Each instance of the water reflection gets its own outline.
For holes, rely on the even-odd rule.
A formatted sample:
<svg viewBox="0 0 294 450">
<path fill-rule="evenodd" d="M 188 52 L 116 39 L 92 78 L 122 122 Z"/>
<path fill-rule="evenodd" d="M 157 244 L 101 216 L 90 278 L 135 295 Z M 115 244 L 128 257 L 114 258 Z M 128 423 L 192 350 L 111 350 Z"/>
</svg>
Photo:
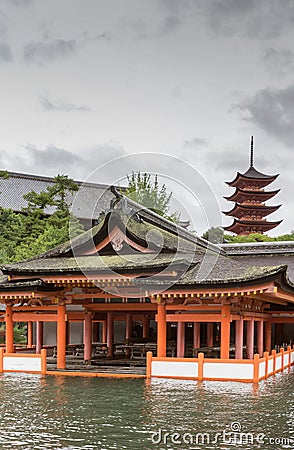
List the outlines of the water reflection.
<svg viewBox="0 0 294 450">
<path fill-rule="evenodd" d="M 243 383 L 200 382 L 154 379 L 148 382 L 144 380 L 87 378 L 47 377 L 36 375 L 7 374 L 0 376 L 0 405 L 1 421 L 0 448 L 7 449 L 100 449 L 127 449 L 131 450 L 146 449 L 229 449 L 271 449 L 294 448 L 293 442 L 269 444 L 265 439 L 294 439 L 294 416 L 293 395 L 294 371 L 278 375 L 255 386 Z M 223 432 L 230 433 L 235 430 L 251 434 L 256 439 L 257 434 L 264 433 L 265 441 L 239 445 L 233 443 L 220 441 Z M 170 436 L 175 433 L 188 438 L 204 433 L 210 437 L 210 442 L 172 444 Z M 159 432 L 167 434 L 166 443 L 162 441 L 156 445 L 152 443 L 152 435 L 160 438 Z M 219 442 L 213 442 L 217 433 L 219 433 Z"/>
</svg>

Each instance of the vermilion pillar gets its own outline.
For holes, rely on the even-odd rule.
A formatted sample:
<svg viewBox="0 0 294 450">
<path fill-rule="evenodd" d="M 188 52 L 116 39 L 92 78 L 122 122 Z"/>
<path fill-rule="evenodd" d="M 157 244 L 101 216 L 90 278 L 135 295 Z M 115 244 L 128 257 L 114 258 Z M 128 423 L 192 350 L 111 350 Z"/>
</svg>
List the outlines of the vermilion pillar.
<svg viewBox="0 0 294 450">
<path fill-rule="evenodd" d="M 157 356 L 160 357 L 166 357 L 166 306 L 163 304 L 158 304 L 157 309 Z"/>
<path fill-rule="evenodd" d="M 102 343 L 106 344 L 107 342 L 107 321 L 103 321 L 102 324 Z"/>
<path fill-rule="evenodd" d="M 32 348 L 33 346 L 33 322 L 29 321 L 31 322 L 27 322 L 27 346 L 28 348 Z"/>
<path fill-rule="evenodd" d="M 270 321 L 267 321 L 265 324 L 265 351 L 269 352 L 270 353 L 272 349 L 272 325 Z"/>
<path fill-rule="evenodd" d="M 66 367 L 66 307 L 63 305 L 58 305 L 57 310 L 57 369 L 65 369 Z"/>
<path fill-rule="evenodd" d="M 84 325 L 84 360 L 85 362 L 89 362 L 91 361 L 92 353 L 92 314 L 88 312 L 85 312 Z"/>
<path fill-rule="evenodd" d="M 244 321 L 242 316 L 240 316 L 240 320 L 235 321 L 235 358 L 238 359 L 243 359 L 243 346 L 244 326 Z"/>
<path fill-rule="evenodd" d="M 132 314 L 128 313 L 126 315 L 126 333 L 125 337 L 127 343 L 128 342 L 132 339 L 132 333 L 133 325 Z"/>
<path fill-rule="evenodd" d="M 114 351 L 113 353 L 114 339 L 114 317 L 113 312 L 107 312 L 107 348 L 108 348 L 107 352 L 107 356 L 109 357 L 113 357 Z"/>
<path fill-rule="evenodd" d="M 6 353 L 13 353 L 14 351 L 14 336 L 13 317 L 12 306 L 6 306 L 5 323 L 6 325 L 5 342 Z"/>
<path fill-rule="evenodd" d="M 193 348 L 200 348 L 200 328 L 201 324 L 199 322 L 195 322 L 193 326 Z"/>
<path fill-rule="evenodd" d="M 43 346 L 43 322 L 41 321 L 37 321 L 36 324 L 36 353 L 39 354 L 41 353 L 41 350 Z"/>
<path fill-rule="evenodd" d="M 230 312 L 231 308 L 230 305 L 222 305 L 221 316 L 222 314 L 221 327 L 221 337 L 220 354 L 220 358 L 223 359 L 229 359 L 230 345 Z"/>
<path fill-rule="evenodd" d="M 264 322 L 262 318 L 258 323 L 257 321 L 257 353 L 261 356 L 263 356 L 264 346 Z"/>
<path fill-rule="evenodd" d="M 254 319 L 253 317 L 248 321 L 247 322 L 247 333 L 246 346 L 246 350 L 247 358 L 249 359 L 253 359 L 254 355 Z"/>
<path fill-rule="evenodd" d="M 183 358 L 185 354 L 185 322 L 178 322 L 177 325 L 177 357 L 179 358 Z"/>
<path fill-rule="evenodd" d="M 144 314 L 142 323 L 143 327 L 143 337 L 144 339 L 148 339 L 149 338 L 149 334 L 150 322 L 149 318 L 146 314 L 145 316 Z"/>
<path fill-rule="evenodd" d="M 207 347 L 213 347 L 214 339 L 214 333 L 213 335 L 214 329 L 214 323 L 207 323 Z"/>
</svg>

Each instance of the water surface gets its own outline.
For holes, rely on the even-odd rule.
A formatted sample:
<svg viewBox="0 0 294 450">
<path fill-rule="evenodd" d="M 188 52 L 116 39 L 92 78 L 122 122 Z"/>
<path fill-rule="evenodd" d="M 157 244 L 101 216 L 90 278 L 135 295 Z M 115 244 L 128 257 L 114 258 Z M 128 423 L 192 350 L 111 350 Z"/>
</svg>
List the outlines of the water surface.
<svg viewBox="0 0 294 450">
<path fill-rule="evenodd" d="M 149 383 L 141 379 L 122 379 L 62 377 L 16 374 L 5 374 L 0 377 L 0 402 L 1 422 L 0 449 L 100 449 L 126 449 L 130 450 L 149 449 L 161 450 L 168 449 L 274 449 L 294 448 L 294 371 L 289 372 L 282 374 L 260 383 L 258 387 L 243 383 L 213 382 L 198 382 L 171 380 L 153 380 Z"/>
</svg>

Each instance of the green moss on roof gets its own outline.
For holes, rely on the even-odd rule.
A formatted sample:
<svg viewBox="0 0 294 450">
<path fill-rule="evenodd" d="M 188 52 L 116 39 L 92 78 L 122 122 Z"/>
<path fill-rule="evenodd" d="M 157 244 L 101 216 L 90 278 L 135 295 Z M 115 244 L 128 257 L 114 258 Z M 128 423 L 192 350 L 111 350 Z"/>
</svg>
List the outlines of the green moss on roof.
<svg viewBox="0 0 294 450">
<path fill-rule="evenodd" d="M 151 253 L 149 254 L 115 255 L 105 256 L 98 255 L 75 257 L 60 258 L 55 257 L 43 259 L 28 260 L 3 267 L 3 271 L 14 272 L 18 273 L 23 272 L 41 273 L 64 272 L 98 271 L 125 270 L 146 270 L 159 267 L 165 267 L 170 265 L 181 264 L 190 265 L 191 259 L 171 253 L 172 254 L 164 254 L 156 255 Z"/>
</svg>

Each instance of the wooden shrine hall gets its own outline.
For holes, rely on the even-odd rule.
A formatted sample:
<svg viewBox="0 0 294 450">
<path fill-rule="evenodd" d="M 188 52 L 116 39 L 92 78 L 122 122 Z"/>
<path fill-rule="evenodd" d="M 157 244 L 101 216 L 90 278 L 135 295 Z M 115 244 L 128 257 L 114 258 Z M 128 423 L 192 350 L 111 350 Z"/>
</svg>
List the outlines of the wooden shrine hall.
<svg viewBox="0 0 294 450">
<path fill-rule="evenodd" d="M 255 352 L 261 355 L 280 343 L 279 326 L 284 323 L 294 323 L 294 286 L 288 274 L 286 264 L 272 264 L 269 258 L 255 265 L 251 259 L 237 258 L 226 253 L 225 249 L 199 238 L 193 233 L 166 220 L 117 193 L 117 201 L 101 216 L 98 224 L 78 237 L 37 257 L 14 264 L 1 267 L 0 302 L 7 307 L 2 316 L 6 324 L 5 351 L 10 354 L 15 351 L 13 332 L 14 322 L 28 322 L 28 347 L 35 345 L 38 354 L 43 345 L 43 332 L 48 324 L 56 323 L 56 332 L 52 338 L 57 349 L 57 369 L 66 369 L 66 350 L 68 344 L 75 344 L 71 331 L 78 322 L 83 329 L 84 361 L 90 361 L 93 341 L 106 343 L 108 357 L 113 358 L 116 323 L 124 324 L 125 343 L 131 341 L 134 322 L 141 325 L 143 342 L 151 340 L 149 324 L 154 323 L 154 342 L 158 358 L 173 357 L 182 360 L 185 356 L 196 357 L 200 348 L 219 349 L 219 359 L 252 359 Z M 175 353 L 169 354 L 171 340 L 175 346 Z M 32 334 L 34 328 L 34 344 Z"/>
</svg>

